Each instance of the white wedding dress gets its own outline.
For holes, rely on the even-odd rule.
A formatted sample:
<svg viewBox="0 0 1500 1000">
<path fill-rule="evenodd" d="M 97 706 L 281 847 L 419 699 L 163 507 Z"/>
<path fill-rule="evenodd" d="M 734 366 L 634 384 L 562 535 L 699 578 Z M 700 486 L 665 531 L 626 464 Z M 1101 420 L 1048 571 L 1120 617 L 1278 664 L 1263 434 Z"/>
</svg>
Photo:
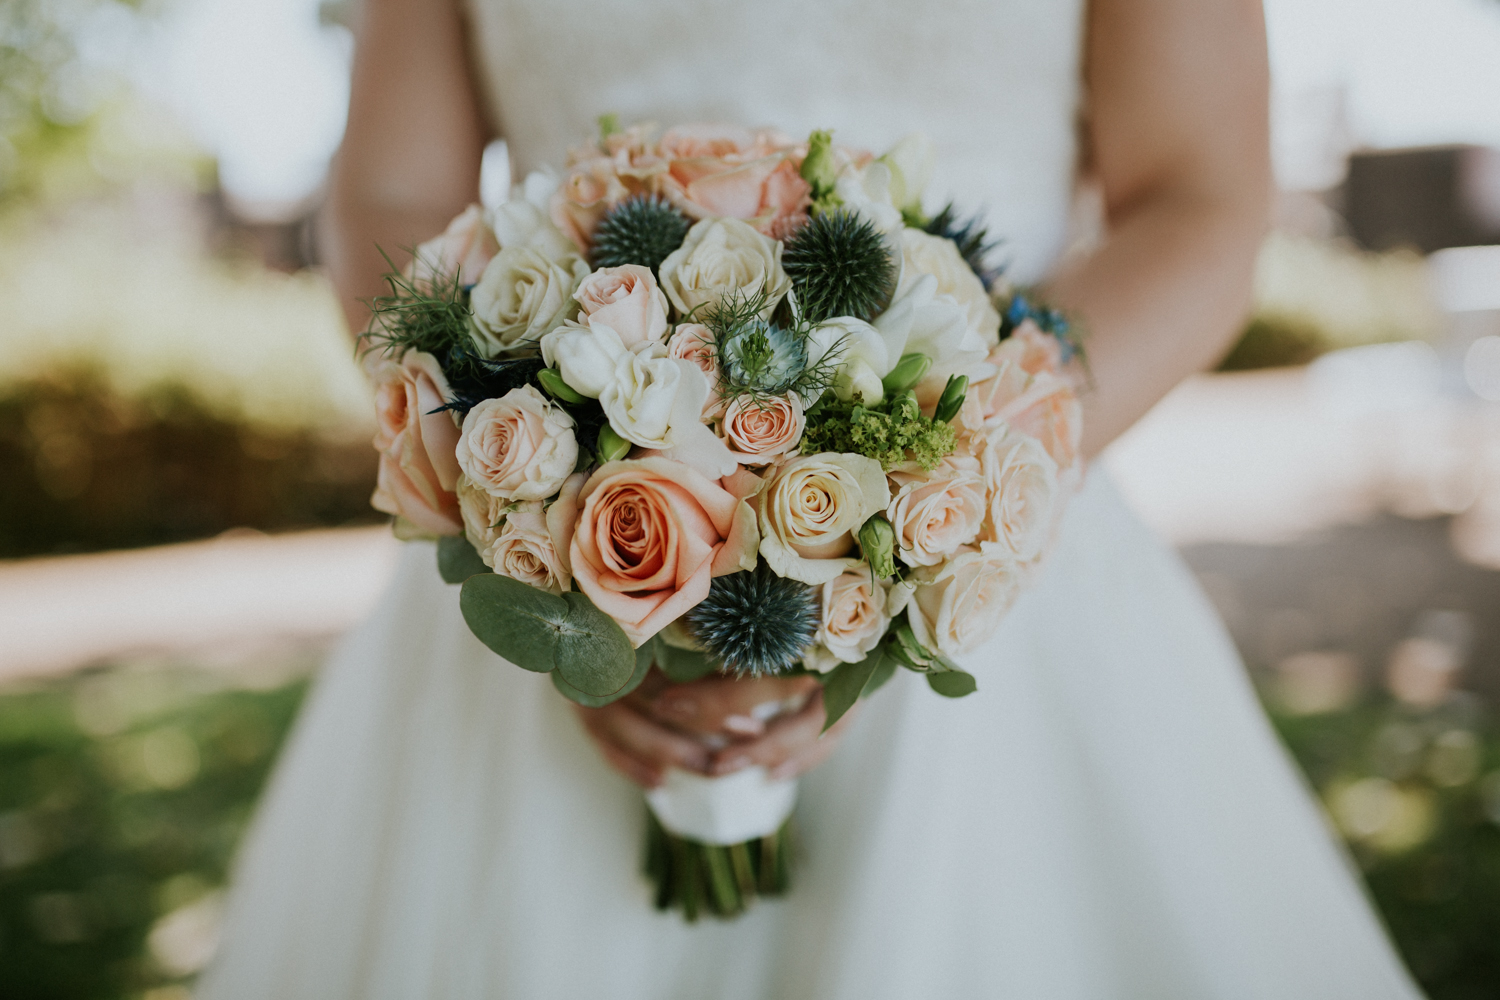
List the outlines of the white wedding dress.
<svg viewBox="0 0 1500 1000">
<path fill-rule="evenodd" d="M 1264 718 L 1226 634 L 1180 561 L 1135 520 L 1097 469 L 1068 514 L 1058 551 L 985 648 L 965 660 L 980 690 L 961 702 L 942 699 L 904 671 L 866 704 L 831 759 L 802 782 L 797 817 L 803 847 L 793 893 L 728 923 L 654 912 L 640 862 L 644 813 L 641 792 L 607 769 L 548 680 L 503 663 L 471 636 L 426 544 L 410 544 L 378 612 L 350 636 L 319 678 L 241 856 L 220 954 L 199 987 L 204 1000 L 588 1000 L 977 1000 L 1378 1000 L 1417 997 L 1344 857 Z M 985 210 L 1019 279 L 1041 277 L 1063 247 L 1072 198 L 1081 13 L 1078 0 L 928 3 L 917 0 L 475 0 L 472 29 L 482 81 L 521 170 L 560 160 L 606 110 L 629 120 L 771 123 L 793 133 L 833 126 L 841 141 L 880 150 L 909 130 L 925 130 L 940 151 L 933 195 Z"/>
</svg>

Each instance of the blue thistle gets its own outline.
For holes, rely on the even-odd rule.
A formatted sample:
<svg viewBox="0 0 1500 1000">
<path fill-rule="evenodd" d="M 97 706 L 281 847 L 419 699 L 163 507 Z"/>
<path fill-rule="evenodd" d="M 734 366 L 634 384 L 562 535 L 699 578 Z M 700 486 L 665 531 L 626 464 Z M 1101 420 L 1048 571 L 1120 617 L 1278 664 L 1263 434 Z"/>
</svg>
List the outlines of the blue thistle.
<svg viewBox="0 0 1500 1000">
<path fill-rule="evenodd" d="M 897 278 L 896 263 L 883 235 L 866 219 L 849 211 L 841 210 L 816 215 L 785 242 L 782 261 L 804 316 L 815 324 L 840 315 L 871 320 L 886 308 Z"/>
<path fill-rule="evenodd" d="M 592 264 L 595 268 L 612 267 L 634 264 L 649 267 L 655 274 L 664 258 L 680 247 L 690 227 L 690 222 L 684 215 L 658 195 L 644 196 L 638 195 L 627 199 L 614 207 L 600 222 L 593 236 Z"/>
<path fill-rule="evenodd" d="M 724 664 L 727 669 L 738 674 L 765 675 L 784 671 L 798 663 L 814 639 L 820 620 L 815 588 L 777 574 L 762 560 L 753 571 L 743 571 L 713 579 L 709 595 L 686 615 L 687 627 L 697 642 Z"/>
</svg>

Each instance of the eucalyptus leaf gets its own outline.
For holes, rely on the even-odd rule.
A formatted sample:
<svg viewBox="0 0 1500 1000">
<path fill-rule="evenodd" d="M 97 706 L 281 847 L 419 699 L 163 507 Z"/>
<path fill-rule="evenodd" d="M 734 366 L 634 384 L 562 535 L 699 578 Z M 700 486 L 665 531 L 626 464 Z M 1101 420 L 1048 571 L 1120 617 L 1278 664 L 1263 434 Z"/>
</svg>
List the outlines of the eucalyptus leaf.
<svg viewBox="0 0 1500 1000">
<path fill-rule="evenodd" d="M 440 537 L 437 544 L 437 561 L 439 572 L 445 583 L 452 584 L 460 584 L 473 575 L 492 572 L 466 537 L 460 535 Z"/>
<path fill-rule="evenodd" d="M 927 674 L 927 680 L 932 690 L 945 697 L 958 698 L 974 693 L 977 689 L 977 681 L 970 673 L 957 669 L 931 672 Z"/>
<path fill-rule="evenodd" d="M 707 653 L 670 646 L 663 641 L 657 661 L 658 668 L 674 683 L 686 683 L 700 679 L 719 669 L 720 665 L 718 661 Z"/>
<path fill-rule="evenodd" d="M 601 707 L 629 694 L 639 686 L 652 666 L 654 661 L 649 644 L 637 649 L 636 669 L 625 687 L 611 695 L 597 697 L 585 694 L 573 687 L 563 678 L 562 671 L 557 670 L 551 671 L 551 679 L 558 691 L 571 700 L 586 707 L 595 708 Z"/>
<path fill-rule="evenodd" d="M 830 673 L 823 687 L 823 695 L 826 719 L 823 731 L 827 731 L 856 703 L 872 677 L 885 659 L 885 645 L 881 644 L 863 660 L 857 663 L 842 663 Z"/>
<path fill-rule="evenodd" d="M 474 575 L 463 583 L 459 606 L 472 632 L 493 651 L 522 668 L 538 672 L 560 671 L 570 687 L 590 697 L 609 697 L 621 691 L 635 673 L 638 658 L 621 628 L 580 593 L 568 593 L 560 597 L 498 574 Z"/>
</svg>

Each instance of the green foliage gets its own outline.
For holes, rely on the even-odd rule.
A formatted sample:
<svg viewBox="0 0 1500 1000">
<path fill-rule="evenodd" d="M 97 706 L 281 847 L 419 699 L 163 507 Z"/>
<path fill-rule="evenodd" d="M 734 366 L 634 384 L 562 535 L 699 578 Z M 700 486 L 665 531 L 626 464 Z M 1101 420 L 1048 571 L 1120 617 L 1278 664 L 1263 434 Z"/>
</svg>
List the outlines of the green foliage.
<svg viewBox="0 0 1500 1000">
<path fill-rule="evenodd" d="M 460 609 L 472 632 L 493 651 L 519 667 L 537 672 L 559 671 L 568 687 L 600 700 L 619 697 L 636 672 L 638 657 L 619 625 L 593 605 L 585 595 L 573 591 L 557 596 L 496 573 L 469 577 L 460 592 Z"/>
<path fill-rule="evenodd" d="M 808 415 L 802 450 L 807 454 L 822 452 L 855 453 L 878 460 L 886 470 L 907 461 L 916 461 L 923 469 L 932 470 L 956 447 L 956 433 L 950 424 L 926 417 L 913 407 L 904 404 L 902 397 L 867 406 L 854 401 L 843 401 L 826 395 Z"/>
<path fill-rule="evenodd" d="M 689 924 L 706 915 L 728 920 L 742 914 L 757 898 L 783 895 L 790 889 L 793 842 L 790 821 L 772 835 L 733 845 L 713 845 L 677 836 L 666 830 L 649 810 L 644 869 L 656 888 L 654 901 L 658 910 L 678 909 Z"/>
<path fill-rule="evenodd" d="M 894 670 L 894 661 L 887 666 L 889 642 L 883 641 L 864 659 L 856 663 L 843 663 L 819 678 L 823 685 L 823 699 L 825 711 L 824 733 L 838 722 L 867 691 L 872 691 L 886 681 Z"/>
<path fill-rule="evenodd" d="M 816 215 L 785 242 L 782 259 L 783 266 L 792 283 L 799 307 L 808 321 L 816 324 L 835 317 L 848 316 L 870 321 L 888 306 L 897 276 L 896 263 L 884 236 L 865 217 L 842 210 Z"/>
<path fill-rule="evenodd" d="M 441 578 L 448 584 L 461 584 L 471 576 L 492 572 L 466 537 L 462 535 L 439 538 L 436 546 L 438 567 Z"/>
<path fill-rule="evenodd" d="M 813 641 L 820 618 L 814 589 L 801 582 L 779 576 L 762 560 L 753 571 L 742 571 L 715 578 L 706 598 L 686 614 L 686 625 L 693 638 L 732 673 L 762 675 L 784 672 L 797 664 Z"/>
<path fill-rule="evenodd" d="M 638 195 L 627 199 L 610 210 L 600 222 L 594 234 L 592 264 L 594 268 L 613 267 L 634 264 L 649 267 L 655 275 L 665 258 L 681 246 L 691 225 L 687 217 L 658 195 Z"/>
<path fill-rule="evenodd" d="M 933 419 L 939 422 L 947 422 L 952 420 L 960 411 L 965 400 L 968 384 L 968 377 L 963 375 L 954 375 L 949 377 L 939 401 L 935 408 Z"/>
<path fill-rule="evenodd" d="M 989 263 L 991 256 L 1000 244 L 1000 240 L 991 238 L 980 213 L 963 220 L 958 216 L 954 204 L 950 202 L 934 217 L 926 222 L 922 228 L 930 234 L 948 239 L 955 243 L 960 254 L 973 272 L 982 282 L 986 290 L 990 290 L 1002 272 L 1001 268 L 993 266 Z"/>
<path fill-rule="evenodd" d="M 555 688 L 566 697 L 578 704 L 592 708 L 602 707 L 631 693 L 641 684 L 654 662 L 654 652 L 649 643 L 636 650 L 636 669 L 623 689 L 610 695 L 599 697 L 588 695 L 569 684 L 563 677 L 561 671 L 555 670 L 549 673 Z"/>
<path fill-rule="evenodd" d="M 702 678 L 722 669 L 723 664 L 708 654 L 697 650 L 681 648 L 667 644 L 659 633 L 640 647 L 640 651 L 648 651 L 658 670 L 674 683 L 688 683 Z"/>
<path fill-rule="evenodd" d="M 909 353 L 902 356 L 897 363 L 881 381 L 883 391 L 887 396 L 903 393 L 917 385 L 932 367 L 932 357 L 922 353 Z"/>
<path fill-rule="evenodd" d="M 971 674 L 954 668 L 953 670 L 934 670 L 926 674 L 928 683 L 933 691 L 945 697 L 952 698 L 964 697 L 977 691 L 977 681 Z"/>
</svg>

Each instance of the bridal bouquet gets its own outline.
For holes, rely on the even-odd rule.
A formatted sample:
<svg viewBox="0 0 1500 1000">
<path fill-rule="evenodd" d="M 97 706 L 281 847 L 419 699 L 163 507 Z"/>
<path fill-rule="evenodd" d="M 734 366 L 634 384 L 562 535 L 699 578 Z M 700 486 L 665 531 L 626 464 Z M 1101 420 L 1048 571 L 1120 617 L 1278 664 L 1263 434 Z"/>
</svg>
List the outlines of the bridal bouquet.
<svg viewBox="0 0 1500 1000">
<path fill-rule="evenodd" d="M 621 130 L 606 117 L 597 143 L 574 153 L 561 176 L 535 172 L 493 209 L 469 208 L 394 275 L 364 338 L 377 388 L 379 475 L 373 506 L 392 514 L 402 537 L 437 537 L 439 566 L 476 637 L 516 666 L 548 674 L 562 695 L 594 707 L 630 693 L 653 667 L 680 682 L 718 671 L 745 676 L 810 671 L 821 679 L 829 725 L 904 666 L 946 697 L 970 694 L 977 682 L 954 661 L 987 639 L 1042 559 L 1079 466 L 1080 407 L 1065 367 L 1075 349 L 1063 318 L 1005 285 L 985 261 L 993 246 L 979 222 L 923 212 L 922 194 L 934 157 L 921 138 L 909 138 L 881 157 L 834 145 L 827 131 L 797 142 L 773 132 L 714 127 Z M 661 905 L 731 916 L 756 895 L 785 889 L 794 785 L 753 769 L 716 780 L 675 772 L 647 797 L 653 814 L 648 864 Z"/>
</svg>

